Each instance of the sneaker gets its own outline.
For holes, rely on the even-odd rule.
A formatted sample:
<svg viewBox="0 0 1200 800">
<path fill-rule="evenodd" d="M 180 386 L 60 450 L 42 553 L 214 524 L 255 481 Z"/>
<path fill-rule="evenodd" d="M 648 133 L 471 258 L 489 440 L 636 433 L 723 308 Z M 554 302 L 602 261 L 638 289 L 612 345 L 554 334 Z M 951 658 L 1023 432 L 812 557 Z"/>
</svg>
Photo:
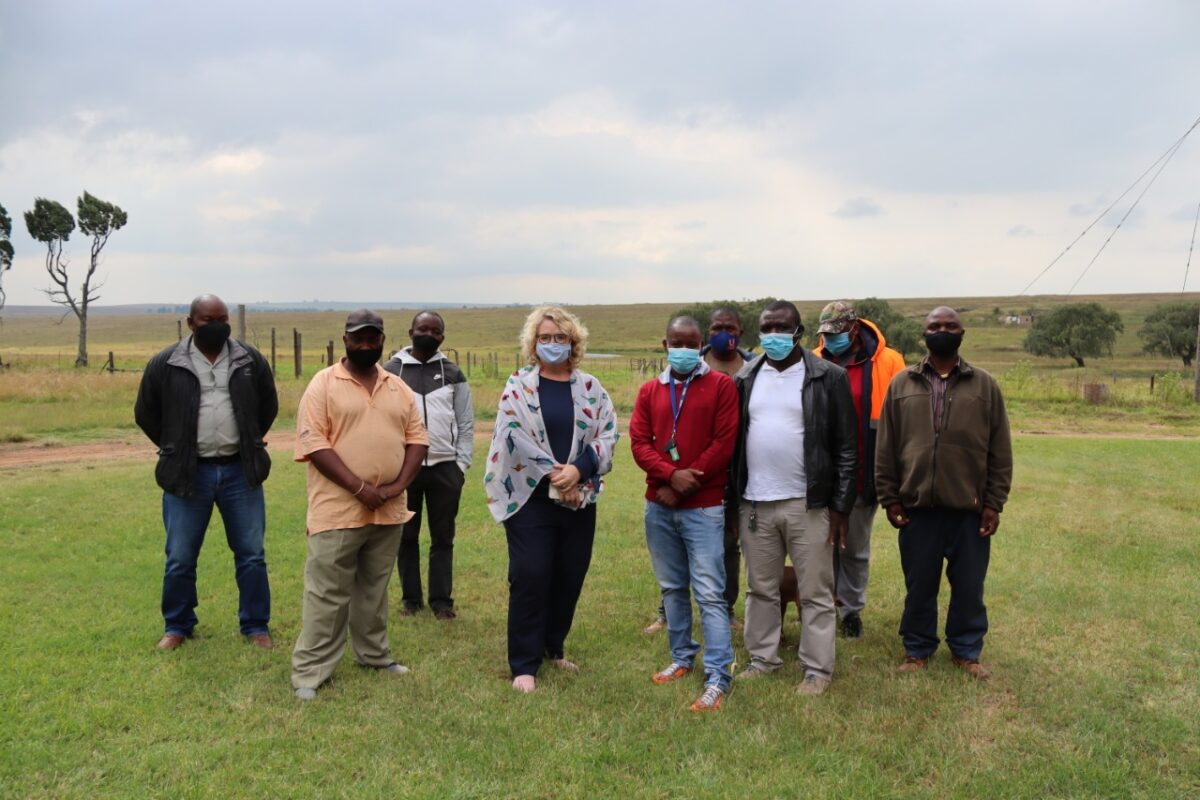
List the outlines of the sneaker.
<svg viewBox="0 0 1200 800">
<path fill-rule="evenodd" d="M 397 663 L 394 661 L 386 665 L 370 665 L 359 662 L 359 666 L 375 670 L 379 672 L 385 672 L 399 675 L 408 673 L 410 671 L 408 667 Z"/>
<path fill-rule="evenodd" d="M 513 689 L 522 693 L 533 693 L 536 688 L 536 681 L 534 675 L 519 675 L 514 677 L 512 684 Z"/>
<path fill-rule="evenodd" d="M 665 684 L 683 677 L 691 672 L 693 668 L 674 662 L 672 662 L 669 666 L 658 672 L 652 675 L 652 682 L 656 684 Z"/>
<path fill-rule="evenodd" d="M 991 676 L 991 672 L 976 659 L 965 659 L 956 656 L 952 658 L 954 665 L 960 668 L 971 677 L 977 680 L 984 681 L 988 680 Z"/>
<path fill-rule="evenodd" d="M 317 693 L 315 689 L 306 687 L 294 688 L 294 695 L 298 701 L 311 701 L 316 699 Z"/>
<path fill-rule="evenodd" d="M 717 684 L 710 684 L 705 689 L 701 696 L 690 706 L 689 711 L 696 712 L 715 711 L 720 709 L 727 691 Z"/>
<path fill-rule="evenodd" d="M 580 668 L 577 664 L 565 658 L 557 658 L 555 659 L 550 659 L 550 664 L 557 669 L 568 672 L 578 672 Z"/>
<path fill-rule="evenodd" d="M 907 655 L 904 660 L 897 668 L 897 672 L 904 673 L 911 673 L 919 671 L 925 668 L 929 661 L 929 657 L 919 657 Z"/>
<path fill-rule="evenodd" d="M 756 679 L 770 674 L 774 671 L 752 662 L 747 668 L 738 673 L 734 679 L 740 681 Z"/>
<path fill-rule="evenodd" d="M 666 618 L 660 615 L 653 621 L 642 629 L 643 634 L 652 635 L 662 630 L 666 625 Z"/>
<path fill-rule="evenodd" d="M 849 639 L 856 639 L 861 638 L 863 634 L 861 616 L 857 613 L 849 613 L 841 620 L 841 632 L 843 637 Z"/>
<path fill-rule="evenodd" d="M 816 696 L 823 694 L 831 683 L 831 679 L 808 672 L 796 691 L 802 695 Z"/>
</svg>

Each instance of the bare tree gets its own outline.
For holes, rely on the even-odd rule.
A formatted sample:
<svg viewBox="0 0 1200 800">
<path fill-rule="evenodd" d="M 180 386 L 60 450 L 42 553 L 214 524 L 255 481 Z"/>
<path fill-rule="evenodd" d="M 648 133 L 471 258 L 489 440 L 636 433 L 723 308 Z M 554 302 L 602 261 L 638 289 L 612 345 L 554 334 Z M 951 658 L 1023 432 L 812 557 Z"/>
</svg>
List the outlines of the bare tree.
<svg viewBox="0 0 1200 800">
<path fill-rule="evenodd" d="M 69 263 L 63 257 L 63 247 L 75 227 L 75 221 L 68 210 L 57 202 L 40 198 L 35 201 L 34 209 L 25 214 L 27 227 L 32 238 L 47 244 L 46 269 L 52 283 L 47 293 L 52 302 L 67 307 L 79 320 L 78 350 L 75 367 L 88 366 L 87 341 L 88 306 L 99 299 L 98 287 L 92 284 L 102 251 L 112 233 L 124 226 L 127 221 L 127 213 L 115 205 L 101 200 L 85 192 L 76 200 L 80 232 L 92 238 L 88 268 L 77 295 L 70 288 L 68 270 Z"/>
</svg>

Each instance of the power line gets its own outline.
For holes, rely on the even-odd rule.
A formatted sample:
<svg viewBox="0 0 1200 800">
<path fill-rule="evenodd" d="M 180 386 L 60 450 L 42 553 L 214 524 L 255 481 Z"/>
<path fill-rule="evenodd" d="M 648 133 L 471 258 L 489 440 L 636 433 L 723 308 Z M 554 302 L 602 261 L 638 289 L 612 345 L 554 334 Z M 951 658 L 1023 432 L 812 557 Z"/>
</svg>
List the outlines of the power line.
<svg viewBox="0 0 1200 800">
<path fill-rule="evenodd" d="M 1196 219 L 1194 223 L 1193 231 L 1186 264 L 1185 267 L 1185 273 L 1181 290 L 1181 295 L 1185 293 L 1190 265 L 1196 237 L 1197 227 L 1200 223 L 1200 204 L 1197 209 Z"/>
<path fill-rule="evenodd" d="M 1169 161 L 1185 140 L 1200 124 L 1199 116 L 1184 133 L 1162 154 L 1124 191 L 1088 225 L 1044 268 L 1019 292 L 1018 296 L 1022 296 L 1059 261 L 1097 224 L 1127 195 L 1149 174 L 1165 159 Z"/>
</svg>

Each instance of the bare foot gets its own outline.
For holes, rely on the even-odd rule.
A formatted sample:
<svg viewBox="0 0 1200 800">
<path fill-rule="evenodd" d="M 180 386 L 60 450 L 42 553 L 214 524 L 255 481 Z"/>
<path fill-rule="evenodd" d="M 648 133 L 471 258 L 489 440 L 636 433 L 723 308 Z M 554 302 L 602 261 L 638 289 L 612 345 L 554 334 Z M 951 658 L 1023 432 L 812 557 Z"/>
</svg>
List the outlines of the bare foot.
<svg viewBox="0 0 1200 800">
<path fill-rule="evenodd" d="M 550 660 L 551 665 L 558 669 L 569 672 L 579 672 L 579 666 L 573 662 L 564 658 L 559 658 Z"/>
<path fill-rule="evenodd" d="M 523 693 L 530 693 L 534 692 L 536 688 L 535 677 L 532 675 L 517 675 L 512 682 L 512 687 L 516 690 Z"/>
</svg>

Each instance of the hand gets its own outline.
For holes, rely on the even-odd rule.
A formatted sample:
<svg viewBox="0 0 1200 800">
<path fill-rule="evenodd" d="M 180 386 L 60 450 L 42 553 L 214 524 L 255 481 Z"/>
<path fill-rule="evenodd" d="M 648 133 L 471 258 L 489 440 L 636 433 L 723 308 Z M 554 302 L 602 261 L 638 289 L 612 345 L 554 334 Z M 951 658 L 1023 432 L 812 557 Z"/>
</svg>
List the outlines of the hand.
<svg viewBox="0 0 1200 800">
<path fill-rule="evenodd" d="M 575 508 L 579 508 L 581 504 L 581 496 L 578 484 L 566 490 L 560 492 L 560 498 L 561 502 Z"/>
<path fill-rule="evenodd" d="M 893 527 L 899 529 L 904 527 L 908 524 L 909 520 L 907 513 L 900 503 L 895 503 L 888 505 L 885 509 L 888 521 Z"/>
<path fill-rule="evenodd" d="M 672 489 L 668 486 L 663 485 L 656 490 L 656 502 L 667 507 L 672 508 L 676 507 L 680 499 L 679 495 Z"/>
<path fill-rule="evenodd" d="M 693 469 L 678 469 L 672 475 L 670 479 L 670 485 L 673 490 L 682 496 L 686 497 L 698 491 L 701 487 L 699 478 L 705 474 L 702 471 Z"/>
<path fill-rule="evenodd" d="M 561 494 L 572 488 L 577 486 L 580 481 L 581 476 L 578 468 L 572 465 L 566 465 L 556 464 L 553 468 L 554 470 L 549 477 L 550 482 Z"/>
<path fill-rule="evenodd" d="M 846 536 L 848 529 L 848 515 L 831 509 L 829 511 L 829 536 L 827 542 L 829 545 L 834 546 L 840 551 L 844 551 L 846 547 Z"/>
<path fill-rule="evenodd" d="M 388 500 L 380 490 L 380 489 L 371 484 L 364 484 L 355 496 L 357 500 L 371 510 L 377 510 Z"/>
<path fill-rule="evenodd" d="M 988 507 L 984 507 L 981 516 L 981 521 L 979 531 L 979 536 L 985 538 L 994 534 L 998 530 L 1000 512 Z"/>
</svg>

